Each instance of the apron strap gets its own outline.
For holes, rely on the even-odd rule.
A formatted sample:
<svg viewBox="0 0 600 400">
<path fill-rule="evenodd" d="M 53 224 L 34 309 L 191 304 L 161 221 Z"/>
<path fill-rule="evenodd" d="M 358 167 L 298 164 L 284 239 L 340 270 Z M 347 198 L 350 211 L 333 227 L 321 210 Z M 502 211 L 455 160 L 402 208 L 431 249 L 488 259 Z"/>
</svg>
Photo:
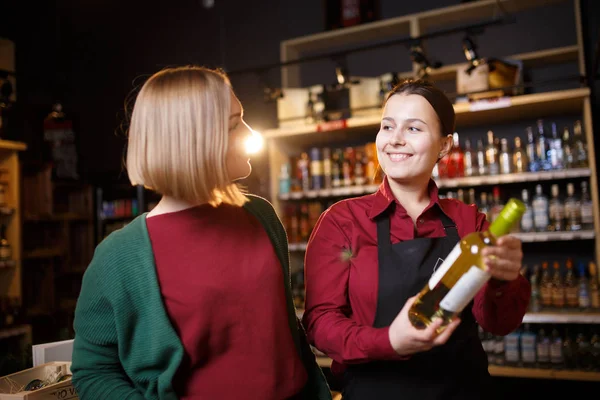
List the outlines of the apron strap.
<svg viewBox="0 0 600 400">
<path fill-rule="evenodd" d="M 438 205 L 440 219 L 442 222 L 447 237 L 457 242 L 461 240 L 460 239 L 456 225 L 452 219 L 447 216 Z"/>
</svg>

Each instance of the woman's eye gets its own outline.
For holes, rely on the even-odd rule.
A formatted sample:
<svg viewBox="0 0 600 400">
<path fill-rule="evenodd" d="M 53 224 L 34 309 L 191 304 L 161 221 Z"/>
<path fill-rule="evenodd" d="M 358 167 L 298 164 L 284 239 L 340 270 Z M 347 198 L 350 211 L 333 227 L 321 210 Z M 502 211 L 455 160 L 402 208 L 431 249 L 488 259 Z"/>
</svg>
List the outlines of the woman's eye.
<svg viewBox="0 0 600 400">
<path fill-rule="evenodd" d="M 392 128 L 392 127 L 388 125 L 384 125 L 383 127 L 382 125 L 382 130 L 391 130 Z"/>
<path fill-rule="evenodd" d="M 419 129 L 415 127 L 409 127 L 409 129 L 408 127 L 409 131 L 416 132 L 420 132 L 420 129 Z"/>
</svg>

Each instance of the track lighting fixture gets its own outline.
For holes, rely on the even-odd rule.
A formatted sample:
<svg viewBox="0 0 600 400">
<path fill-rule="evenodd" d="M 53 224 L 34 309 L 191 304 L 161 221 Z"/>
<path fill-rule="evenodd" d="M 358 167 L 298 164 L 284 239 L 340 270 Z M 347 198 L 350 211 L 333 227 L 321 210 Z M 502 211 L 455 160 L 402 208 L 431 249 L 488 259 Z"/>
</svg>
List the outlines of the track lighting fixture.
<svg viewBox="0 0 600 400">
<path fill-rule="evenodd" d="M 418 64 L 419 68 L 416 75 L 420 78 L 425 78 L 428 76 L 432 69 L 436 69 L 441 67 L 443 65 L 439 62 L 435 62 L 432 64 L 426 55 L 420 43 L 416 42 L 411 45 L 410 50 L 410 55 L 411 59 L 414 63 Z"/>
<path fill-rule="evenodd" d="M 475 68 L 483 63 L 483 60 L 478 57 L 477 50 L 477 46 L 468 34 L 462 41 L 462 48 L 466 59 L 470 64 L 466 71 L 466 73 L 470 75 Z"/>
</svg>

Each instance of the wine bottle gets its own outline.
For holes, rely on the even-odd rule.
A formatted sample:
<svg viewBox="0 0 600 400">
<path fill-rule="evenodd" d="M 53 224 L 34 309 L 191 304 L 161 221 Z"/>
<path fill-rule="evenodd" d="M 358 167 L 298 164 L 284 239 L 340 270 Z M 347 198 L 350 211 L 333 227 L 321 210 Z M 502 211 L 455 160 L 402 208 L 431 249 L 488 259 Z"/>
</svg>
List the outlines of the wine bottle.
<svg viewBox="0 0 600 400">
<path fill-rule="evenodd" d="M 519 199 L 511 198 L 504 207 L 486 231 L 470 233 L 460 240 L 418 295 L 409 311 L 409 318 L 412 324 L 418 329 L 423 329 L 430 324 L 436 318 L 443 319 L 441 330 L 456 318 L 488 280 L 492 276 L 485 270 L 484 261 L 481 252 L 485 247 L 494 245 L 499 237 L 508 234 L 519 221 L 526 210 L 526 206 Z"/>
</svg>

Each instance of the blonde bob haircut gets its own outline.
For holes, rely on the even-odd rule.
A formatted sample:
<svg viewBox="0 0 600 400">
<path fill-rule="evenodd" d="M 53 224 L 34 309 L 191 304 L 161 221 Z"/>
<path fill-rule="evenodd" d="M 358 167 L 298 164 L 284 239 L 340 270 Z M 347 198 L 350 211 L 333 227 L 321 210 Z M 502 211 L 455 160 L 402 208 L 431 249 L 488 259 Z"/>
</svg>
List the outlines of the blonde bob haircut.
<svg viewBox="0 0 600 400">
<path fill-rule="evenodd" d="M 162 69 L 147 80 L 137 96 L 133 110 L 128 135 L 126 166 L 130 182 L 134 185 L 142 185 L 164 196 L 169 196 L 194 204 L 210 203 L 214 206 L 223 203 L 241 206 L 247 199 L 237 185 L 228 177 L 226 160 L 232 88 L 228 77 L 220 71 L 194 66 Z"/>
</svg>

